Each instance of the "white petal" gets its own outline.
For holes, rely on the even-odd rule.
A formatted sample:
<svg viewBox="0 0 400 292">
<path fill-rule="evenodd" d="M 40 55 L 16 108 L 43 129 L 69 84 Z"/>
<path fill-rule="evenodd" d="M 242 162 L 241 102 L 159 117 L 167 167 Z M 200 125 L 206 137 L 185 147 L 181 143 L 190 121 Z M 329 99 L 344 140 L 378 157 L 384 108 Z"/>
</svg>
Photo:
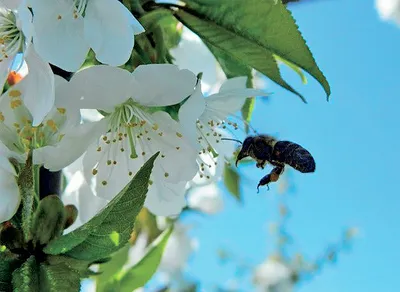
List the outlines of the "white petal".
<svg viewBox="0 0 400 292">
<path fill-rule="evenodd" d="M 3 166 L 0 170 L 0 187 L 1 191 L 0 198 L 1 203 L 0 206 L 0 223 L 9 220 L 13 217 L 17 210 L 19 206 L 21 199 L 18 186 L 16 181 L 16 177 L 11 173 L 3 169 Z"/>
<path fill-rule="evenodd" d="M 20 4 L 21 0 L 1 0 L 0 3 L 0 5 L 8 9 L 12 10 L 16 10 Z"/>
<path fill-rule="evenodd" d="M 29 74 L 19 83 L 23 92 L 23 96 L 22 97 L 25 104 L 31 113 L 33 118 L 33 126 L 39 125 L 52 108 L 54 104 L 55 96 L 54 75 L 48 63 L 43 61 L 34 50 L 33 46 L 31 46 L 28 51 L 25 59 L 29 69 Z"/>
<path fill-rule="evenodd" d="M 385 20 L 389 20 L 390 19 L 400 24 L 400 1 L 396 0 L 376 0 L 376 7 L 381 18 Z"/>
<path fill-rule="evenodd" d="M 136 68 L 132 74 L 135 80 L 131 85 L 132 97 L 143 105 L 152 106 L 164 106 L 178 104 L 193 93 L 197 80 L 196 76 L 190 70 L 179 70 L 178 66 L 167 64 L 152 64 L 148 65 L 142 65 Z"/>
<path fill-rule="evenodd" d="M 248 78 L 245 76 L 241 76 L 239 77 L 231 78 L 224 81 L 221 86 L 219 90 L 220 93 L 237 89 L 243 89 L 247 87 L 246 85 L 247 81 Z"/>
<path fill-rule="evenodd" d="M 194 188 L 190 193 L 188 199 L 188 204 L 190 208 L 197 209 L 205 213 L 210 214 L 214 214 L 220 212 L 223 208 L 223 201 L 221 192 L 215 184 L 210 184 L 208 185 Z"/>
<path fill-rule="evenodd" d="M 23 0 L 18 7 L 18 20 L 21 24 L 21 28 L 24 35 L 26 39 L 25 42 L 26 42 L 28 47 L 29 47 L 31 43 L 34 30 L 32 19 L 33 19 L 32 14 L 28 7 L 27 1 Z"/>
<path fill-rule="evenodd" d="M 154 214 L 160 216 L 174 216 L 179 215 L 182 210 L 186 205 L 185 195 L 186 189 L 185 187 L 186 183 L 184 182 L 174 184 L 172 183 L 161 183 L 158 181 L 154 181 L 150 187 L 146 197 L 145 206 L 147 208 Z"/>
<path fill-rule="evenodd" d="M 160 167 L 159 169 L 155 167 L 154 173 L 160 170 L 159 174 L 162 176 L 168 175 L 166 179 L 169 182 L 187 181 L 192 179 L 196 173 L 198 168 L 196 161 L 197 155 L 198 154 L 197 150 L 190 145 L 184 136 L 180 137 L 178 136 L 181 131 L 180 125 L 175 121 L 165 112 L 160 111 L 153 114 L 152 117 L 157 124 L 159 125 L 160 129 L 159 131 L 163 133 L 162 137 L 154 137 L 153 142 L 146 147 L 152 149 L 155 154 L 156 150 L 156 140 L 159 144 L 159 149 L 164 156 L 156 160 L 155 165 Z"/>
<path fill-rule="evenodd" d="M 221 78 L 217 74 L 217 62 L 214 56 L 200 38 L 184 26 L 182 34 L 182 38 L 178 46 L 169 51 L 174 58 L 174 63 L 183 69 L 188 69 L 196 74 L 203 72 L 202 80 L 203 88 L 207 93 L 211 88 L 214 85 L 221 82 Z"/>
<path fill-rule="evenodd" d="M 131 74 L 129 71 L 119 68 L 103 65 L 98 65 L 87 68 L 76 73 L 70 81 L 70 85 L 64 89 L 62 93 L 65 97 L 62 99 L 71 99 L 71 103 L 75 103 L 82 109 L 101 109 L 105 111 L 112 111 L 116 105 L 126 101 L 132 95 L 129 91 L 129 85 L 132 80 Z"/>
<path fill-rule="evenodd" d="M 103 63 L 115 66 L 121 66 L 129 60 L 134 44 L 134 31 L 131 25 L 131 20 L 133 17 L 124 5 L 118 1 L 114 0 L 97 0 L 95 1 L 89 1 L 86 8 L 84 20 L 84 27 L 85 37 L 89 44 L 96 54 L 96 59 Z"/>
<path fill-rule="evenodd" d="M 233 114 L 241 109 L 247 97 L 258 96 L 264 96 L 267 94 L 263 91 L 249 88 L 245 88 L 241 89 L 235 89 L 214 94 L 206 98 L 206 107 L 212 109 L 214 113 L 218 113 L 217 115 L 221 120 L 225 119 L 228 115 Z"/>
<path fill-rule="evenodd" d="M 202 92 L 200 82 L 197 87 L 195 92 L 188 98 L 180 108 L 178 113 L 179 121 L 181 125 L 182 129 L 182 133 L 195 148 L 198 149 L 199 145 L 197 138 L 198 138 L 197 125 L 196 123 L 198 119 L 203 113 L 205 109 L 205 100 Z"/>
<path fill-rule="evenodd" d="M 80 157 L 95 140 L 99 136 L 106 131 L 108 121 L 104 119 L 98 122 L 87 123 L 71 129 L 67 132 L 59 144 L 55 146 L 47 146 L 34 150 L 33 159 L 35 164 L 43 164 L 45 168 L 49 169 L 51 171 L 57 171 L 70 164 Z"/>
<path fill-rule="evenodd" d="M 33 23 L 35 32 L 33 40 L 37 51 L 45 60 L 67 71 L 74 72 L 78 70 L 83 63 L 89 50 L 89 46 L 86 42 L 84 35 L 84 25 L 82 17 L 74 17 L 72 7 L 73 9 L 72 1 L 59 0 L 55 1 L 31 0 L 31 3 L 34 16 L 34 21 Z"/>
</svg>

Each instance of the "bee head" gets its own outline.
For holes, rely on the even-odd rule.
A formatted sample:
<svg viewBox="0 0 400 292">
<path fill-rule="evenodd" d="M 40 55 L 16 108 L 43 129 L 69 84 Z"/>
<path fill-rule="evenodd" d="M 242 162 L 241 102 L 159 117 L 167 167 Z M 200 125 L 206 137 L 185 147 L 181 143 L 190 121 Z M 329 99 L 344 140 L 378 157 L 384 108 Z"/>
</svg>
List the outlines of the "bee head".
<svg viewBox="0 0 400 292">
<path fill-rule="evenodd" d="M 252 136 L 248 136 L 243 142 L 242 148 L 241 149 L 237 157 L 236 164 L 237 167 L 238 162 L 244 158 L 249 156 L 250 155 L 249 151 L 250 152 L 254 141 L 254 137 Z"/>
</svg>

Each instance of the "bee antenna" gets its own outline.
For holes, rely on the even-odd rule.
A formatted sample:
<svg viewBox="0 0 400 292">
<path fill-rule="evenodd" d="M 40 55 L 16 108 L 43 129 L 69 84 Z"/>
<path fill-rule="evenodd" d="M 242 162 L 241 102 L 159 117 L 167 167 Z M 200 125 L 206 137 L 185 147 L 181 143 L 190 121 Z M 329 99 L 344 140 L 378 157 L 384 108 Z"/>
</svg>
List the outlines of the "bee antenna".
<svg viewBox="0 0 400 292">
<path fill-rule="evenodd" d="M 221 140 L 226 140 L 238 142 L 238 143 L 243 144 L 240 140 L 228 138 L 221 138 Z"/>
</svg>

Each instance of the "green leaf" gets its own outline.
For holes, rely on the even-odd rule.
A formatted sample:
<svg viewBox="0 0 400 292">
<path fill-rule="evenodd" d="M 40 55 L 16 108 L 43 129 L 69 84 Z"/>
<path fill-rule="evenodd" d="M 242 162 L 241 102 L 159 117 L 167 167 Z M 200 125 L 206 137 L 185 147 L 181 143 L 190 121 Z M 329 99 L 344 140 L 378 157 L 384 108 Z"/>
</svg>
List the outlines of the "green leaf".
<svg viewBox="0 0 400 292">
<path fill-rule="evenodd" d="M 240 184 L 240 176 L 236 169 L 231 166 L 232 165 L 226 164 L 225 164 L 223 177 L 224 179 L 224 183 L 230 193 L 239 201 L 241 201 Z"/>
<path fill-rule="evenodd" d="M 161 260 L 165 247 L 172 232 L 174 228 L 170 227 L 159 236 L 151 245 L 148 251 L 142 259 L 134 266 L 130 269 L 125 272 L 119 277 L 119 283 L 118 287 L 120 292 L 130 292 L 136 289 L 144 286 L 151 278 L 157 270 Z"/>
<path fill-rule="evenodd" d="M 132 246 L 128 243 L 122 248 L 113 254 L 111 260 L 105 263 L 100 265 L 99 272 L 100 273 L 96 278 L 96 291 L 105 291 L 106 286 L 121 269 L 122 266 L 127 262 L 129 249 Z"/>
<path fill-rule="evenodd" d="M 154 162 L 160 152 L 158 152 L 149 159 L 138 172 L 132 180 L 103 210 L 88 222 L 74 231 L 51 242 L 44 250 L 47 254 L 57 254 L 64 253 L 74 258 L 84 260 L 95 261 L 107 257 L 122 247 L 127 243 L 134 226 L 135 219 L 142 208 L 147 194 L 150 176 Z M 115 239 L 118 233 L 118 240 L 117 245 Z"/>
<path fill-rule="evenodd" d="M 1 252 L 0 255 L 0 291 L 12 291 L 12 274 L 15 269 L 20 265 L 20 261 L 17 256 L 11 253 L 6 251 L 7 252 Z"/>
<path fill-rule="evenodd" d="M 245 124 L 245 132 L 248 133 L 249 131 L 249 124 L 251 120 L 252 115 L 255 108 L 255 103 L 256 101 L 254 97 L 250 97 L 252 98 L 247 98 L 241 110 L 241 112 L 243 119 L 246 123 Z"/>
<path fill-rule="evenodd" d="M 80 290 L 80 285 L 81 279 L 87 277 L 89 273 L 88 267 L 91 262 L 77 260 L 75 259 L 63 256 L 49 256 L 45 262 L 40 264 L 40 291 L 53 292 L 75 292 Z"/>
<path fill-rule="evenodd" d="M 298 74 L 303 84 L 307 84 L 307 78 L 303 72 L 302 69 L 290 62 L 275 55 L 275 59 L 279 62 L 278 63 L 280 62 L 284 64 L 294 71 L 294 72 Z"/>
<path fill-rule="evenodd" d="M 282 79 L 274 55 L 278 56 L 303 69 L 319 81 L 328 96 L 330 95 L 330 87 L 325 77 L 318 67 L 310 51 L 300 33 L 291 14 L 280 1 L 272 0 L 250 0 L 246 1 L 238 0 L 185 0 L 188 6 L 175 12 L 178 19 L 200 36 L 207 45 L 212 48 L 213 52 L 218 54 L 227 54 L 236 62 L 245 66 L 249 66 L 261 72 L 283 87 L 302 97 L 302 96 Z"/>
<path fill-rule="evenodd" d="M 13 291 L 18 292 L 38 292 L 43 290 L 40 290 L 39 281 L 38 271 L 39 269 L 38 264 L 34 256 L 30 256 L 26 262 L 22 264 L 22 266 L 14 271 L 12 275 L 12 281 Z"/>
<path fill-rule="evenodd" d="M 142 25 L 146 30 L 146 31 L 150 31 L 154 29 L 159 23 L 161 21 L 165 18 L 167 17 L 171 17 L 172 16 L 172 12 L 170 10 L 166 9 L 157 9 L 143 15 L 139 20 Z"/>
<path fill-rule="evenodd" d="M 22 204 L 21 216 L 22 220 L 22 228 L 24 235 L 25 240 L 28 241 L 31 237 L 31 228 L 34 209 L 35 208 L 36 198 L 34 180 L 33 174 L 32 153 L 29 153 L 26 163 L 24 167 L 19 174 L 17 182 L 19 187 L 21 196 Z"/>
</svg>

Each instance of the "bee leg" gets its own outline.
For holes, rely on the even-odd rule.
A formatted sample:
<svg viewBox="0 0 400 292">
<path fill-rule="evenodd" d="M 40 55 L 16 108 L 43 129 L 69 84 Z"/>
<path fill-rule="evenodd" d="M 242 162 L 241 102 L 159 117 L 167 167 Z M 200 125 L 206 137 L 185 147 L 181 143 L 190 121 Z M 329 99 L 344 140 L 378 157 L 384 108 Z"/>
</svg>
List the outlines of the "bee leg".
<svg viewBox="0 0 400 292">
<path fill-rule="evenodd" d="M 283 173 L 284 169 L 284 165 L 282 164 L 283 165 L 278 165 L 274 167 L 270 173 L 262 178 L 259 182 L 258 187 L 257 185 L 257 190 L 259 193 L 259 187 L 262 186 L 266 185 L 269 191 L 269 187 L 268 184 L 271 182 L 276 182 L 279 178 L 279 176 Z"/>
<path fill-rule="evenodd" d="M 259 168 L 264 169 L 265 165 L 266 165 L 266 161 L 264 160 L 258 160 L 256 164 L 256 167 Z"/>
</svg>

